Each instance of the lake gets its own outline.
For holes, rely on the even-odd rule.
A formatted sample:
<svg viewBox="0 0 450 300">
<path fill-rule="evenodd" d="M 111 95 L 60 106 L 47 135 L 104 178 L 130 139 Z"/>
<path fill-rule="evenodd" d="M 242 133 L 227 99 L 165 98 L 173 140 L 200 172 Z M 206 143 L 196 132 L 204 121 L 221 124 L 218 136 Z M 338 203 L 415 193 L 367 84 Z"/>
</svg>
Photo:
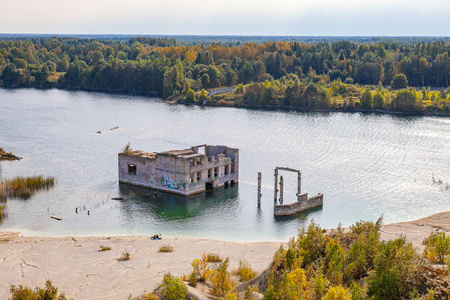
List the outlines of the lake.
<svg viewBox="0 0 450 300">
<path fill-rule="evenodd" d="M 28 200 L 12 199 L 7 200 L 7 217 L 0 226 L 0 231 L 19 231 L 26 235 L 49 236 L 84 235 L 151 235 L 195 237 L 243 241 L 284 240 L 295 235 L 300 227 L 313 219 L 324 228 L 336 227 L 340 223 L 346 227 L 360 220 L 375 220 L 382 215 L 385 223 L 412 220 L 450 209 L 450 192 L 442 187 L 450 183 L 450 118 L 405 116 L 353 113 L 305 113 L 175 105 L 166 104 L 157 98 L 55 90 L 19 89 L 15 90 L 0 89 L 0 147 L 22 157 L 21 161 L 0 161 L 0 179 L 35 175 L 54 176 L 57 180 L 53 189 L 39 192 Z M 166 194 L 163 199 L 155 199 L 151 190 L 118 184 L 117 155 L 129 141 L 133 149 L 156 151 L 183 149 L 202 144 L 226 145 L 240 149 L 240 180 L 238 185 L 186 198 Z M 324 207 L 294 217 L 273 218 L 274 170 L 276 166 L 300 169 L 302 173 L 302 191 L 314 194 L 324 193 Z M 296 174 L 284 172 L 285 204 L 296 201 Z M 257 208 L 257 172 L 262 172 L 262 206 Z M 126 201 L 114 201 L 110 197 L 124 197 Z M 52 215 L 64 217 L 62 221 L 50 219 Z M 444 184 L 433 184 L 433 176 Z"/>
</svg>

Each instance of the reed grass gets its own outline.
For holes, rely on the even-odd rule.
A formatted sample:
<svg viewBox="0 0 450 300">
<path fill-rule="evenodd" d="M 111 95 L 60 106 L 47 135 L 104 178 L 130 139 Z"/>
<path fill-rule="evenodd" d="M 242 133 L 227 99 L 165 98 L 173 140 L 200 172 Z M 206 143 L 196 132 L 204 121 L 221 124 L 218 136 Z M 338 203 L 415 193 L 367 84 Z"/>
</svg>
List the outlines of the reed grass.
<svg viewBox="0 0 450 300">
<path fill-rule="evenodd" d="M 7 215 L 6 210 L 6 205 L 4 204 L 0 204 L 0 222 L 2 222 L 2 221 L 6 216 Z"/>
<path fill-rule="evenodd" d="M 45 177 L 41 176 L 25 177 L 17 177 L 13 179 L 5 179 L 0 182 L 0 199 L 14 198 L 25 199 L 29 198 L 40 189 L 48 189 L 54 186 L 55 179 L 52 177 Z"/>
</svg>

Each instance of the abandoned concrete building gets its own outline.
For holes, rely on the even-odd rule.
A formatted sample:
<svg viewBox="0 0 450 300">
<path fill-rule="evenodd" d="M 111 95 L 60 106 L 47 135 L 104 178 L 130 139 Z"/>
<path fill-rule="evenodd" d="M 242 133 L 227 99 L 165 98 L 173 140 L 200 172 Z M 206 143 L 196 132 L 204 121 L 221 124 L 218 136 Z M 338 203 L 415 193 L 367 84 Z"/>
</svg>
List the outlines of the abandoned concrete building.
<svg viewBox="0 0 450 300">
<path fill-rule="evenodd" d="M 119 173 L 119 182 L 153 189 L 186 196 L 225 186 L 232 185 L 238 182 L 239 150 L 225 146 L 200 145 L 183 150 L 175 150 L 157 153 L 134 150 L 123 152 L 118 154 Z"/>
</svg>

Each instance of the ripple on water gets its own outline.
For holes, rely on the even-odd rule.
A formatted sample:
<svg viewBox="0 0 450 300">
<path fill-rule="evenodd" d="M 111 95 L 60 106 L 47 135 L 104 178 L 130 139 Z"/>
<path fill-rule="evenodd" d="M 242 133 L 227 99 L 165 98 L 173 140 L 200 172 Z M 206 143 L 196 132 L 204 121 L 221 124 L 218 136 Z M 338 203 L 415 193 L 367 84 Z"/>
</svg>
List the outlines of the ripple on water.
<svg viewBox="0 0 450 300">
<path fill-rule="evenodd" d="M 296 234 L 299 227 L 312 218 L 323 227 L 335 227 L 339 223 L 347 226 L 361 219 L 375 219 L 383 215 L 386 222 L 403 221 L 450 209 L 449 194 L 430 184 L 432 174 L 450 184 L 450 122 L 448 118 L 412 117 L 354 113 L 305 113 L 249 110 L 230 108 L 210 108 L 166 105 L 158 99 L 55 90 L 43 91 L 26 89 L 22 90 L 0 90 L 0 121 L 4 130 L 0 131 L 0 147 L 24 157 L 20 162 L 1 162 L 0 167 L 0 178 L 41 174 L 57 177 L 57 184 L 52 190 L 38 194 L 29 200 L 8 200 L 8 217 L 1 225 L 0 230 L 18 230 L 31 235 L 80 235 L 155 234 L 192 236 L 238 240 L 272 240 L 285 239 Z M 117 181 L 117 154 L 129 141 L 134 149 L 161 151 L 205 143 L 229 145 L 240 149 L 240 181 L 238 186 L 188 198 L 165 196 L 165 200 L 154 200 L 150 190 L 119 185 Z M 323 208 L 290 218 L 273 218 L 273 172 L 276 165 L 301 169 L 302 175 L 302 190 L 314 195 L 321 191 L 325 195 Z M 295 202 L 296 174 L 284 173 L 286 202 Z M 262 205 L 259 210 L 256 205 L 256 191 L 257 172 L 262 172 Z M 54 222 L 48 217 L 53 214 L 63 215 L 64 221 Z M 126 200 L 121 202 L 110 200 L 115 196 L 123 196 Z M 77 206 L 85 209 L 78 214 L 74 212 Z M 119 130 L 109 131 L 113 126 L 119 126 Z"/>
</svg>

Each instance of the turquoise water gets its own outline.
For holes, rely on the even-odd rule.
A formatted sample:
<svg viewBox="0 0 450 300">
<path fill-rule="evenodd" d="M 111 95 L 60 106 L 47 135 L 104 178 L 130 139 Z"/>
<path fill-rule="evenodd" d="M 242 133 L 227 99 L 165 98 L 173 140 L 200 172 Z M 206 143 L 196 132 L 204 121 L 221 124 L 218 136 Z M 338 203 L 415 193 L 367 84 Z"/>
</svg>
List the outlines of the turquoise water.
<svg viewBox="0 0 450 300">
<path fill-rule="evenodd" d="M 386 223 L 416 219 L 450 209 L 450 192 L 432 183 L 432 175 L 450 185 L 450 118 L 412 117 L 354 113 L 305 113 L 224 108 L 209 108 L 169 105 L 156 98 L 51 90 L 43 91 L 30 89 L 10 90 L 0 89 L 0 147 L 24 158 L 19 162 L 0 161 L 0 178 L 37 175 L 54 176 L 57 180 L 55 187 L 47 192 L 40 192 L 28 200 L 11 199 L 7 201 L 8 216 L 0 226 L 0 231 L 19 231 L 26 235 L 53 236 L 78 235 L 151 235 L 199 237 L 240 241 L 283 240 L 296 234 L 299 227 L 313 219 L 325 228 L 350 225 L 361 219 L 374 220 L 383 215 Z M 157 151 L 186 148 L 200 144 L 222 144 L 240 149 L 240 185 L 187 198 L 165 195 L 164 199 L 155 199 L 151 190 L 118 185 L 117 154 L 129 141 L 134 149 Z M 314 195 L 320 192 L 324 194 L 324 207 L 296 217 L 276 219 L 273 215 L 273 170 L 278 165 L 302 170 L 302 190 Z M 295 173 L 282 173 L 285 180 L 285 203 L 295 202 L 296 178 Z M 262 171 L 262 208 L 257 208 L 257 174 Z M 51 214 L 64 217 L 62 221 L 50 219 Z M 114 201 L 110 197 L 125 197 L 125 202 Z"/>
</svg>

